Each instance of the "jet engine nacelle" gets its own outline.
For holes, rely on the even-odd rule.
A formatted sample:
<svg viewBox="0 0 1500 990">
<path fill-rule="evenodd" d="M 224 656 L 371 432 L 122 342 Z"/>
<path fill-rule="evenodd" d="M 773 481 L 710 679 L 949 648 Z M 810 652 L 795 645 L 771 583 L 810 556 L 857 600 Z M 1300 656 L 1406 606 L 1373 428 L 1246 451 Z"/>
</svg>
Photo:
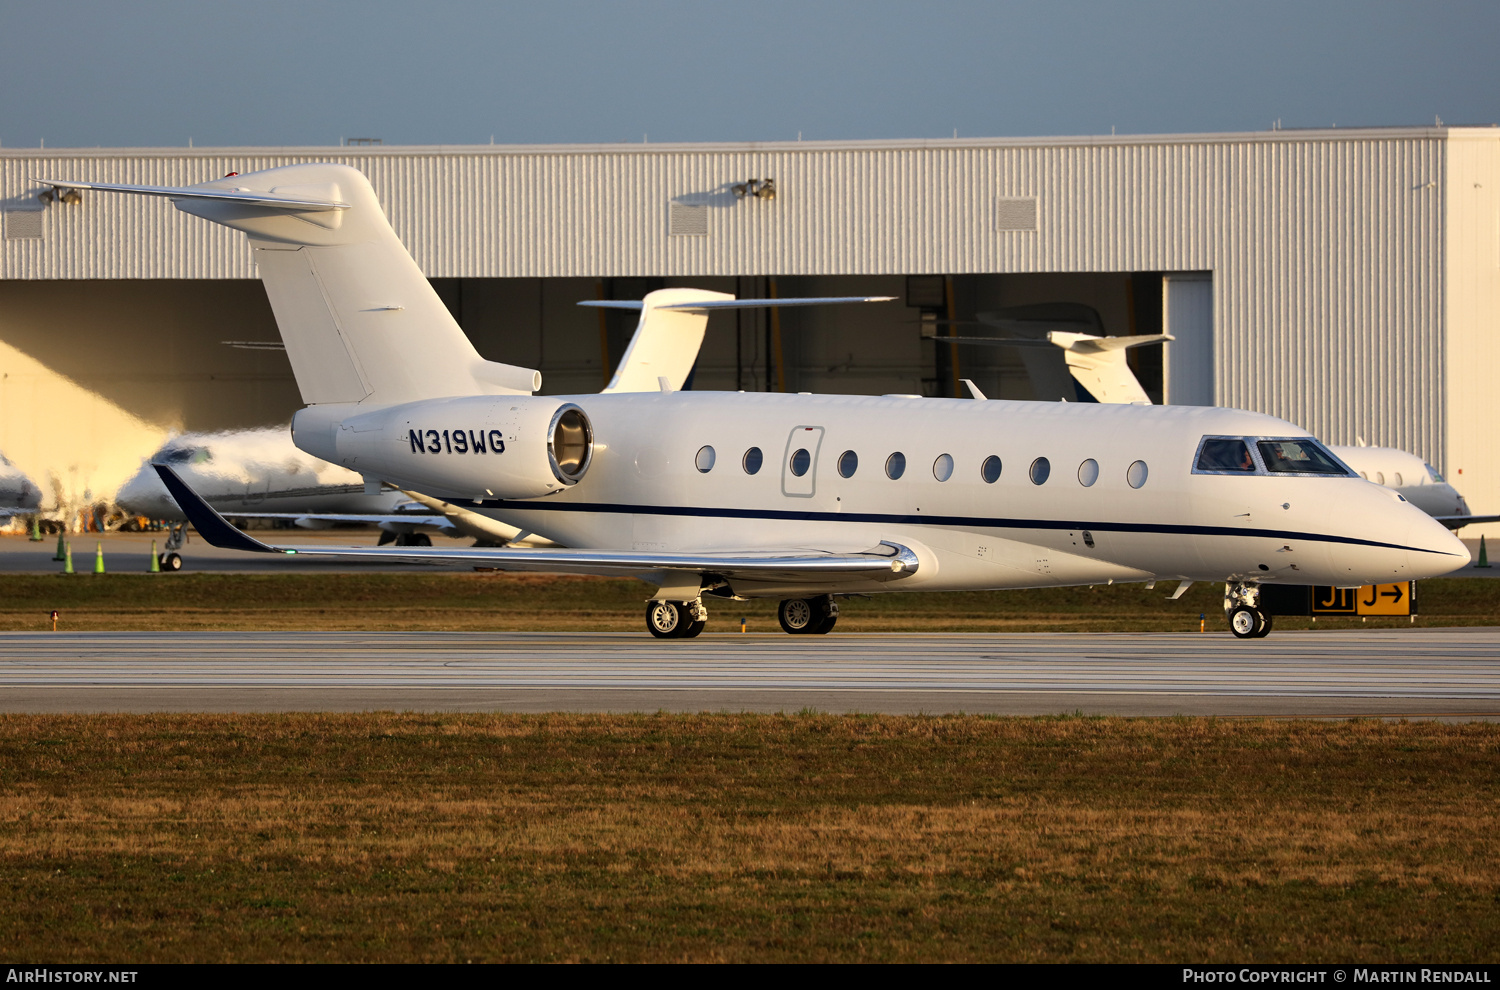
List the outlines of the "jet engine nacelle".
<svg viewBox="0 0 1500 990">
<path fill-rule="evenodd" d="M 311 406 L 298 412 L 293 421 L 293 438 L 298 448 L 361 473 L 368 480 L 377 480 L 439 497 L 469 499 L 527 499 L 555 493 L 578 483 L 587 471 L 593 454 L 593 428 L 582 408 L 572 403 L 540 396 L 477 396 L 414 402 L 364 412 L 349 404 Z"/>
</svg>

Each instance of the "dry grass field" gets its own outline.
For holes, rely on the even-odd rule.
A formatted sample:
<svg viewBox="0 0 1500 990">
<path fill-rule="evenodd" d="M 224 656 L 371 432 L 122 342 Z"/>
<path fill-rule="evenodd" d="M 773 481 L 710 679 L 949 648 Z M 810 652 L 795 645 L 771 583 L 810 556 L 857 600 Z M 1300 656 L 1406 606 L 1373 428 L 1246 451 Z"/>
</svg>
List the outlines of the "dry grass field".
<svg viewBox="0 0 1500 990">
<path fill-rule="evenodd" d="M 49 629 L 49 611 L 59 609 L 63 630 L 325 629 L 329 630 L 642 631 L 644 600 L 654 589 L 634 580 L 486 573 L 181 574 L 9 575 L 0 578 L 0 631 Z M 1140 584 L 1018 591 L 883 595 L 842 601 L 839 631 L 1196 631 L 1202 613 L 1212 629 L 1223 629 L 1222 586 L 1198 584 L 1180 601 L 1168 601 L 1169 582 L 1149 591 Z M 1500 580 L 1460 579 L 1429 580 L 1421 584 L 1421 625 L 1500 624 Z M 735 631 L 742 616 L 753 633 L 777 631 L 774 601 L 735 602 L 709 599 L 710 631 Z M 1279 618 L 1278 629 L 1309 628 L 1309 620 Z M 1318 628 L 1359 627 L 1358 620 L 1324 620 Z M 1408 619 L 1371 619 L 1367 628 L 1407 623 Z"/>
<path fill-rule="evenodd" d="M 12 961 L 659 960 L 1493 961 L 1500 947 L 1499 725 L 1475 724 L 800 715 L 526 715 L 0 716 L 0 956 Z"/>
</svg>

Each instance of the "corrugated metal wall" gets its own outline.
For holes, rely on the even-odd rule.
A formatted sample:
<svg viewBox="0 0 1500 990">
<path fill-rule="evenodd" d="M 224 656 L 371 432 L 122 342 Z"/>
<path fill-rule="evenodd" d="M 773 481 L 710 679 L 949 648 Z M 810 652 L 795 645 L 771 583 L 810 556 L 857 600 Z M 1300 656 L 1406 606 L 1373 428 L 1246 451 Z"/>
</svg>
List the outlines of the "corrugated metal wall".
<svg viewBox="0 0 1500 990">
<path fill-rule="evenodd" d="M 1212 271 L 1214 280 L 1216 394 L 1221 403 L 1284 415 L 1335 442 L 1351 442 L 1356 434 L 1444 460 L 1444 228 L 1446 128 L 1126 138 L 708 146 L 637 146 L 269 151 L 265 149 L 145 152 L 0 152 L 0 209 L 32 202 L 32 175 L 174 185 L 305 160 L 343 161 L 367 172 L 401 236 L 428 275 L 472 277 L 1134 271 Z M 254 273 L 242 237 L 145 199 L 88 194 L 83 205 L 50 207 L 43 239 L 0 241 L 0 278 L 248 278 Z M 708 236 L 668 236 L 668 209 L 673 202 L 709 205 Z M 999 199 L 1037 199 L 1037 230 L 1000 230 Z M 735 198 L 731 184 L 768 176 L 776 181 L 776 199 Z"/>
</svg>

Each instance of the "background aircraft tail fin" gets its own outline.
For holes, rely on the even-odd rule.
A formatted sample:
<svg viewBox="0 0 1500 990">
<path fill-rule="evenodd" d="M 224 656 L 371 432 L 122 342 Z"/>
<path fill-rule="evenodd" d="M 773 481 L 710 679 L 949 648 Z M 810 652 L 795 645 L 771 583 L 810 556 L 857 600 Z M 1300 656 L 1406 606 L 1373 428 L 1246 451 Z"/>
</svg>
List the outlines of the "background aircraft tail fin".
<svg viewBox="0 0 1500 990">
<path fill-rule="evenodd" d="M 247 233 L 303 399 L 308 404 L 346 402 L 393 403 L 453 395 L 529 394 L 540 387 L 539 372 L 482 359 L 454 320 L 390 226 L 367 178 L 355 168 L 320 162 L 236 175 L 190 187 L 151 187 L 41 180 L 55 186 L 168 197 L 179 210 Z"/>
<path fill-rule="evenodd" d="M 738 299 L 732 295 L 712 291 L 687 288 L 670 288 L 650 292 L 640 301 L 608 300 L 583 300 L 577 304 L 586 307 L 638 310 L 641 314 L 636 330 L 605 392 L 638 392 L 681 389 L 696 362 L 710 315 L 714 310 L 745 309 L 891 301 L 894 297 L 831 297 L 772 299 Z"/>
</svg>

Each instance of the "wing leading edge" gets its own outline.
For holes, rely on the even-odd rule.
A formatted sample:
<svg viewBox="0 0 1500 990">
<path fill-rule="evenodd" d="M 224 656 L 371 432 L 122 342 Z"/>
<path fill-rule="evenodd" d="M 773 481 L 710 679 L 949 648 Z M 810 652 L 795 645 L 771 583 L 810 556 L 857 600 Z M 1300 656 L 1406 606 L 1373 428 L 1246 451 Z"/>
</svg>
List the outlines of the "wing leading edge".
<svg viewBox="0 0 1500 990">
<path fill-rule="evenodd" d="M 759 581 L 831 579 L 840 576 L 861 576 L 876 581 L 900 578 L 915 573 L 920 563 L 916 553 L 902 545 L 885 541 L 867 551 L 848 552 L 801 549 L 753 549 L 688 553 L 678 552 L 570 549 L 564 548 L 505 548 L 305 547 L 280 546 L 263 543 L 239 530 L 187 486 L 167 464 L 152 465 L 197 532 L 212 546 L 243 551 L 303 557 L 369 558 L 388 561 L 472 564 L 506 570 L 563 572 L 611 576 L 649 576 L 670 572 L 693 573 Z"/>
</svg>

